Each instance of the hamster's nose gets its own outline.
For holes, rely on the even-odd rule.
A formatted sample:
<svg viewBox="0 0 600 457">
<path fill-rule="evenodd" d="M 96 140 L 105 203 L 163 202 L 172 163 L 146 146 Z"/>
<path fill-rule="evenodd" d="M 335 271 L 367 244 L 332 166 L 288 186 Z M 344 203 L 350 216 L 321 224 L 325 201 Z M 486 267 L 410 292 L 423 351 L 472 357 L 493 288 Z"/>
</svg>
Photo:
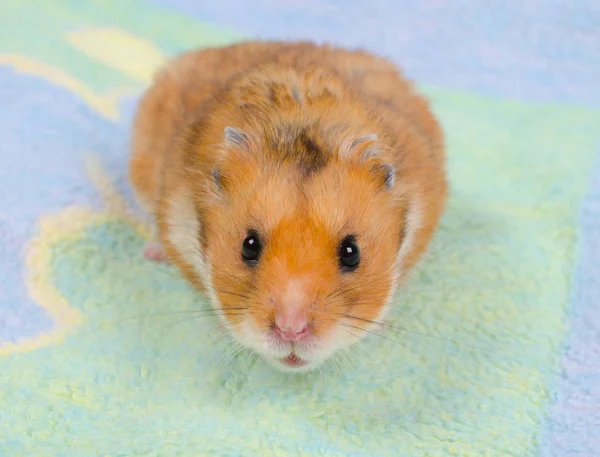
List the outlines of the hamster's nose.
<svg viewBox="0 0 600 457">
<path fill-rule="evenodd" d="M 300 314 L 294 313 L 280 313 L 275 318 L 275 330 L 282 339 L 286 341 L 297 342 L 307 337 L 310 331 L 306 317 Z"/>
</svg>

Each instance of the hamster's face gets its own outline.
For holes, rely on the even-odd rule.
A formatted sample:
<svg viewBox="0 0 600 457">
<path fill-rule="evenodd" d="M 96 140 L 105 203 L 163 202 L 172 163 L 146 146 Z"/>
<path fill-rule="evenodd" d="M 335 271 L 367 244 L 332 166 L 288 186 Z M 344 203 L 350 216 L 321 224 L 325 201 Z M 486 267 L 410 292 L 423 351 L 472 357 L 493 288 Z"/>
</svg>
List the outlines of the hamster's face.
<svg viewBox="0 0 600 457">
<path fill-rule="evenodd" d="M 210 267 L 210 288 L 215 306 L 224 317 L 224 323 L 238 342 L 257 353 L 279 369 L 298 372 L 314 369 L 343 349 L 375 330 L 383 314 L 393 289 L 396 256 L 404 234 L 403 210 L 391 193 L 382 188 L 380 179 L 365 167 L 338 162 L 330 164 L 307 177 L 282 164 L 275 169 L 237 165 L 237 186 L 223 191 L 225 196 L 208 210 L 205 217 L 206 259 Z"/>
</svg>

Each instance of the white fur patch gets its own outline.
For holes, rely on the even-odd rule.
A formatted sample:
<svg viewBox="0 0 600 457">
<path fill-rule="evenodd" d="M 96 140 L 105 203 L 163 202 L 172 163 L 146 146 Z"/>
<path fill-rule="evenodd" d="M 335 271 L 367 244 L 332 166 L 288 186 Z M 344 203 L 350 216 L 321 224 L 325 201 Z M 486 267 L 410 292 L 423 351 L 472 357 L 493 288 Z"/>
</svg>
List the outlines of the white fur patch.
<svg viewBox="0 0 600 457">
<path fill-rule="evenodd" d="M 378 317 L 379 320 L 383 319 L 388 313 L 395 293 L 398 287 L 403 267 L 403 260 L 413 247 L 417 230 L 421 227 L 422 219 L 422 213 L 420 204 L 416 199 L 412 199 L 409 203 L 405 225 L 405 235 L 401 245 L 396 255 L 392 280 L 392 285 L 386 301 Z"/>
<path fill-rule="evenodd" d="M 205 263 L 198 236 L 200 229 L 200 223 L 194 208 L 193 199 L 190 192 L 186 190 L 180 189 L 175 196 L 171 198 L 166 216 L 168 229 L 167 230 L 167 238 L 186 262 L 193 266 L 200 277 L 204 278 L 206 271 Z"/>
<path fill-rule="evenodd" d="M 405 225 L 405 236 L 403 241 L 397 254 L 395 263 L 397 271 L 400 271 L 402 267 L 402 262 L 410 250 L 412 249 L 417 230 L 421 228 L 422 220 L 422 212 L 420 203 L 415 198 L 409 202 L 409 207 L 407 213 Z"/>
<path fill-rule="evenodd" d="M 188 190 L 180 188 L 170 200 L 166 216 L 167 224 L 167 238 L 183 259 L 187 264 L 191 265 L 205 288 L 213 306 L 219 310 L 220 305 L 212 287 L 211 270 L 203 252 L 202 251 L 199 236 L 201 226 L 194 205 L 193 197 Z"/>
</svg>

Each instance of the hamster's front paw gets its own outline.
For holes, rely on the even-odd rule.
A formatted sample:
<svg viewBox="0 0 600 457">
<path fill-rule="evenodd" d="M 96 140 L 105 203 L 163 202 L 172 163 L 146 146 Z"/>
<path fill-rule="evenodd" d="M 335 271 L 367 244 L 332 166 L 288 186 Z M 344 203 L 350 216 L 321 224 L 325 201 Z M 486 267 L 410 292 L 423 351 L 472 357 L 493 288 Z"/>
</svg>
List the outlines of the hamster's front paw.
<svg viewBox="0 0 600 457">
<path fill-rule="evenodd" d="M 153 242 L 147 242 L 144 248 L 143 253 L 144 258 L 156 262 L 166 262 L 167 260 L 166 256 L 162 248 L 159 243 Z"/>
</svg>

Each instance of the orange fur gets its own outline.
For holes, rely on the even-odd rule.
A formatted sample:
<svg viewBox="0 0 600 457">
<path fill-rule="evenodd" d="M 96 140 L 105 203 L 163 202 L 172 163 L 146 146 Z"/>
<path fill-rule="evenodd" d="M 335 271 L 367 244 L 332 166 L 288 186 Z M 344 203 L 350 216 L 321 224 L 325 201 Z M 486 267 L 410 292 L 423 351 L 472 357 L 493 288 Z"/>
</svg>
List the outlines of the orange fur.
<svg viewBox="0 0 600 457">
<path fill-rule="evenodd" d="M 214 295 L 215 306 L 222 307 L 233 330 L 248 321 L 257 332 L 268 332 L 278 308 L 285 305 L 280 297 L 291 280 L 300 283 L 298 297 L 309 320 L 313 338 L 325 338 L 347 313 L 355 319 L 344 321 L 359 330 L 379 316 L 394 286 L 413 266 L 428 245 L 444 206 L 446 191 L 442 132 L 425 99 L 418 95 L 390 62 L 366 53 L 303 43 L 249 42 L 218 49 L 195 51 L 175 58 L 160 72 L 140 103 L 133 127 L 130 179 L 141 203 L 156 217 L 160 240 L 168 257 L 199 290 L 206 286 Z M 183 236 L 174 235 L 184 216 L 172 217 L 175 202 L 190 199 L 198 227 L 198 252 L 185 253 Z M 355 235 L 361 251 L 361 264 L 355 272 L 344 273 L 338 268 L 337 245 L 348 234 Z M 243 264 L 239 250 L 249 228 L 259 231 L 265 246 L 257 268 Z M 224 142 L 225 127 L 237 128 L 246 135 L 243 145 Z M 398 265 L 396 256 L 411 227 L 407 217 L 419 216 L 419 224 L 411 234 Z M 386 164 L 395 167 L 395 183 L 390 190 L 384 189 Z M 214 182 L 213 170 L 218 170 L 219 183 Z M 352 144 L 360 136 L 367 141 Z M 247 307 L 243 313 L 232 308 Z"/>
</svg>

